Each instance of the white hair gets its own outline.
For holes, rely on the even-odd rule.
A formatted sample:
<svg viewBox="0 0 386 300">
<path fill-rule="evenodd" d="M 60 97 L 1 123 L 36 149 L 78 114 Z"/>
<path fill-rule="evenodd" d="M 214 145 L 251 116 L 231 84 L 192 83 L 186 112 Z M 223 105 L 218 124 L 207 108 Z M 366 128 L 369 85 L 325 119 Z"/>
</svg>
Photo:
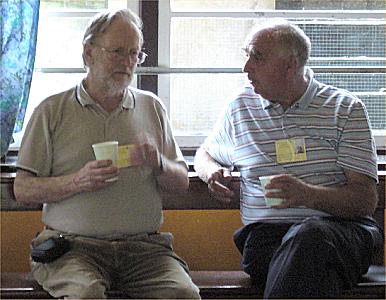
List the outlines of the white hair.
<svg viewBox="0 0 386 300">
<path fill-rule="evenodd" d="M 140 39 L 140 44 L 142 47 L 143 41 L 142 24 L 142 20 L 133 12 L 129 9 L 121 9 L 112 11 L 108 10 L 104 11 L 97 14 L 90 20 L 87 27 L 86 27 L 82 42 L 83 46 L 87 44 L 92 44 L 99 35 L 104 33 L 114 20 L 119 19 L 125 20 L 135 28 L 139 35 Z M 82 55 L 85 67 L 87 67 L 84 51 Z"/>
<path fill-rule="evenodd" d="M 278 47 L 277 49 L 280 53 L 284 53 L 286 55 L 294 55 L 298 59 L 300 66 L 304 67 L 309 59 L 311 50 L 311 43 L 309 38 L 304 32 L 304 31 L 297 26 L 285 20 L 281 19 L 274 19 L 270 20 L 265 20 L 254 27 L 250 33 L 247 38 L 247 44 L 251 43 L 253 36 L 261 32 L 269 32 L 269 36 L 272 42 Z"/>
</svg>

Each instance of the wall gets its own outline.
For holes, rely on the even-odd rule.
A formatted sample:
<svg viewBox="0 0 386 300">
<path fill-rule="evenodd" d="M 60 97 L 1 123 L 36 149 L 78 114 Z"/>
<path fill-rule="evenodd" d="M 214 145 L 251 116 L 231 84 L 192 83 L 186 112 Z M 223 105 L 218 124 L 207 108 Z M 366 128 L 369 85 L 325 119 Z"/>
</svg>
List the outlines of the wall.
<svg viewBox="0 0 386 300">
<path fill-rule="evenodd" d="M 164 212 L 165 221 L 162 227 L 162 231 L 169 231 L 173 233 L 174 237 L 174 250 L 187 261 L 191 270 L 238 270 L 239 266 L 240 256 L 232 241 L 233 232 L 241 226 L 240 218 L 238 210 L 168 210 Z M 41 214 L 39 211 L 2 211 L 1 216 L 1 271 L 4 272 L 28 271 L 29 242 L 43 226 L 40 220 Z M 386 210 L 385 213 L 385 229 L 386 227 Z"/>
<path fill-rule="evenodd" d="M 175 252 L 187 261 L 191 270 L 239 270 L 239 264 L 240 256 L 232 241 L 233 232 L 241 226 L 239 211 L 235 210 L 168 210 L 164 212 L 164 223 L 161 230 L 173 232 L 174 238 L 174 248 Z M 29 254 L 29 244 L 31 240 L 43 227 L 40 219 L 42 214 L 38 211 L 1 211 L 1 272 L 29 271 L 29 266 L 28 262 Z"/>
</svg>

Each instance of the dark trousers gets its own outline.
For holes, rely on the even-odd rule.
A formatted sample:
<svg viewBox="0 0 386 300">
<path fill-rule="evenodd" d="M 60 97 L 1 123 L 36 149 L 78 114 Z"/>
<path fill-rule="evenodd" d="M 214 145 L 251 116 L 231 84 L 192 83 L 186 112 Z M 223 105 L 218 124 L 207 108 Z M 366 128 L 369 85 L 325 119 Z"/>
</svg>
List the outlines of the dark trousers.
<svg viewBox="0 0 386 300">
<path fill-rule="evenodd" d="M 334 217 L 310 217 L 301 222 L 289 221 L 274 221 L 253 223 L 240 229 L 234 234 L 234 241 L 242 256 L 241 265 L 244 271 L 250 275 L 254 283 L 264 289 L 264 298 L 329 298 L 338 297 L 344 289 L 349 288 L 353 285 L 366 273 L 374 255 L 383 249 L 383 232 L 371 218 L 345 219 Z"/>
</svg>

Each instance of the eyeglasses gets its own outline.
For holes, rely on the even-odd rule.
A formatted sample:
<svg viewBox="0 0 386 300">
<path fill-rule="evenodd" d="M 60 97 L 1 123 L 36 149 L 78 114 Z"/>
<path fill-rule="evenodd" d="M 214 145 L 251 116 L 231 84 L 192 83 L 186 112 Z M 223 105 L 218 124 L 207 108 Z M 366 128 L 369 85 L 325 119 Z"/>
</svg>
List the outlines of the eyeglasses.
<svg viewBox="0 0 386 300">
<path fill-rule="evenodd" d="M 242 49 L 245 53 L 248 58 L 251 57 L 257 62 L 261 60 L 262 58 L 262 53 L 256 50 L 255 48 L 251 47 L 244 47 L 246 48 L 242 48 Z"/>
<path fill-rule="evenodd" d="M 108 49 L 95 44 L 94 45 L 99 48 L 103 51 L 113 60 L 121 60 L 125 59 L 128 55 L 137 61 L 137 64 L 142 64 L 145 60 L 147 56 L 146 52 L 135 50 L 129 50 L 122 48 L 118 48 Z"/>
</svg>

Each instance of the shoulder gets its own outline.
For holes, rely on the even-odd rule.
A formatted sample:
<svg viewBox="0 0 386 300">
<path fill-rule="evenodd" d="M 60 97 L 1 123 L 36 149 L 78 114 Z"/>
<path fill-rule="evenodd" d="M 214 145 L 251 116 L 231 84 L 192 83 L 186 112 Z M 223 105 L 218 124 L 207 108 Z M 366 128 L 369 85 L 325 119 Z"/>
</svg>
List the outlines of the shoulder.
<svg viewBox="0 0 386 300">
<path fill-rule="evenodd" d="M 144 104 L 144 103 L 152 105 L 166 112 L 166 108 L 164 104 L 160 98 L 152 92 L 139 89 L 133 87 L 129 87 L 129 91 L 131 91 L 132 92 L 134 96 L 136 101 L 140 101 L 139 102 Z"/>
<path fill-rule="evenodd" d="M 331 104 L 348 107 L 353 106 L 364 106 L 363 102 L 356 96 L 352 93 L 347 90 L 333 86 L 325 84 L 319 83 L 318 88 L 316 93 L 316 97 L 322 102 L 326 104 Z"/>
<path fill-rule="evenodd" d="M 74 87 L 67 90 L 51 95 L 50 96 L 46 98 L 37 105 L 34 111 L 35 115 L 37 113 L 54 113 L 63 109 L 66 105 L 74 103 L 76 98 L 75 95 L 76 87 Z"/>
<path fill-rule="evenodd" d="M 248 85 L 246 86 L 244 86 L 238 93 L 234 100 L 234 102 L 238 102 L 247 101 L 251 100 L 255 102 L 255 101 L 259 101 L 262 99 L 260 95 L 255 93 L 252 87 Z"/>
<path fill-rule="evenodd" d="M 268 101 L 263 99 L 259 94 L 256 94 L 251 86 L 245 86 L 234 96 L 228 104 L 228 110 L 230 113 L 234 113 L 244 109 L 251 110 L 258 110 L 263 109 L 264 105 L 264 101 L 268 103 Z"/>
</svg>

